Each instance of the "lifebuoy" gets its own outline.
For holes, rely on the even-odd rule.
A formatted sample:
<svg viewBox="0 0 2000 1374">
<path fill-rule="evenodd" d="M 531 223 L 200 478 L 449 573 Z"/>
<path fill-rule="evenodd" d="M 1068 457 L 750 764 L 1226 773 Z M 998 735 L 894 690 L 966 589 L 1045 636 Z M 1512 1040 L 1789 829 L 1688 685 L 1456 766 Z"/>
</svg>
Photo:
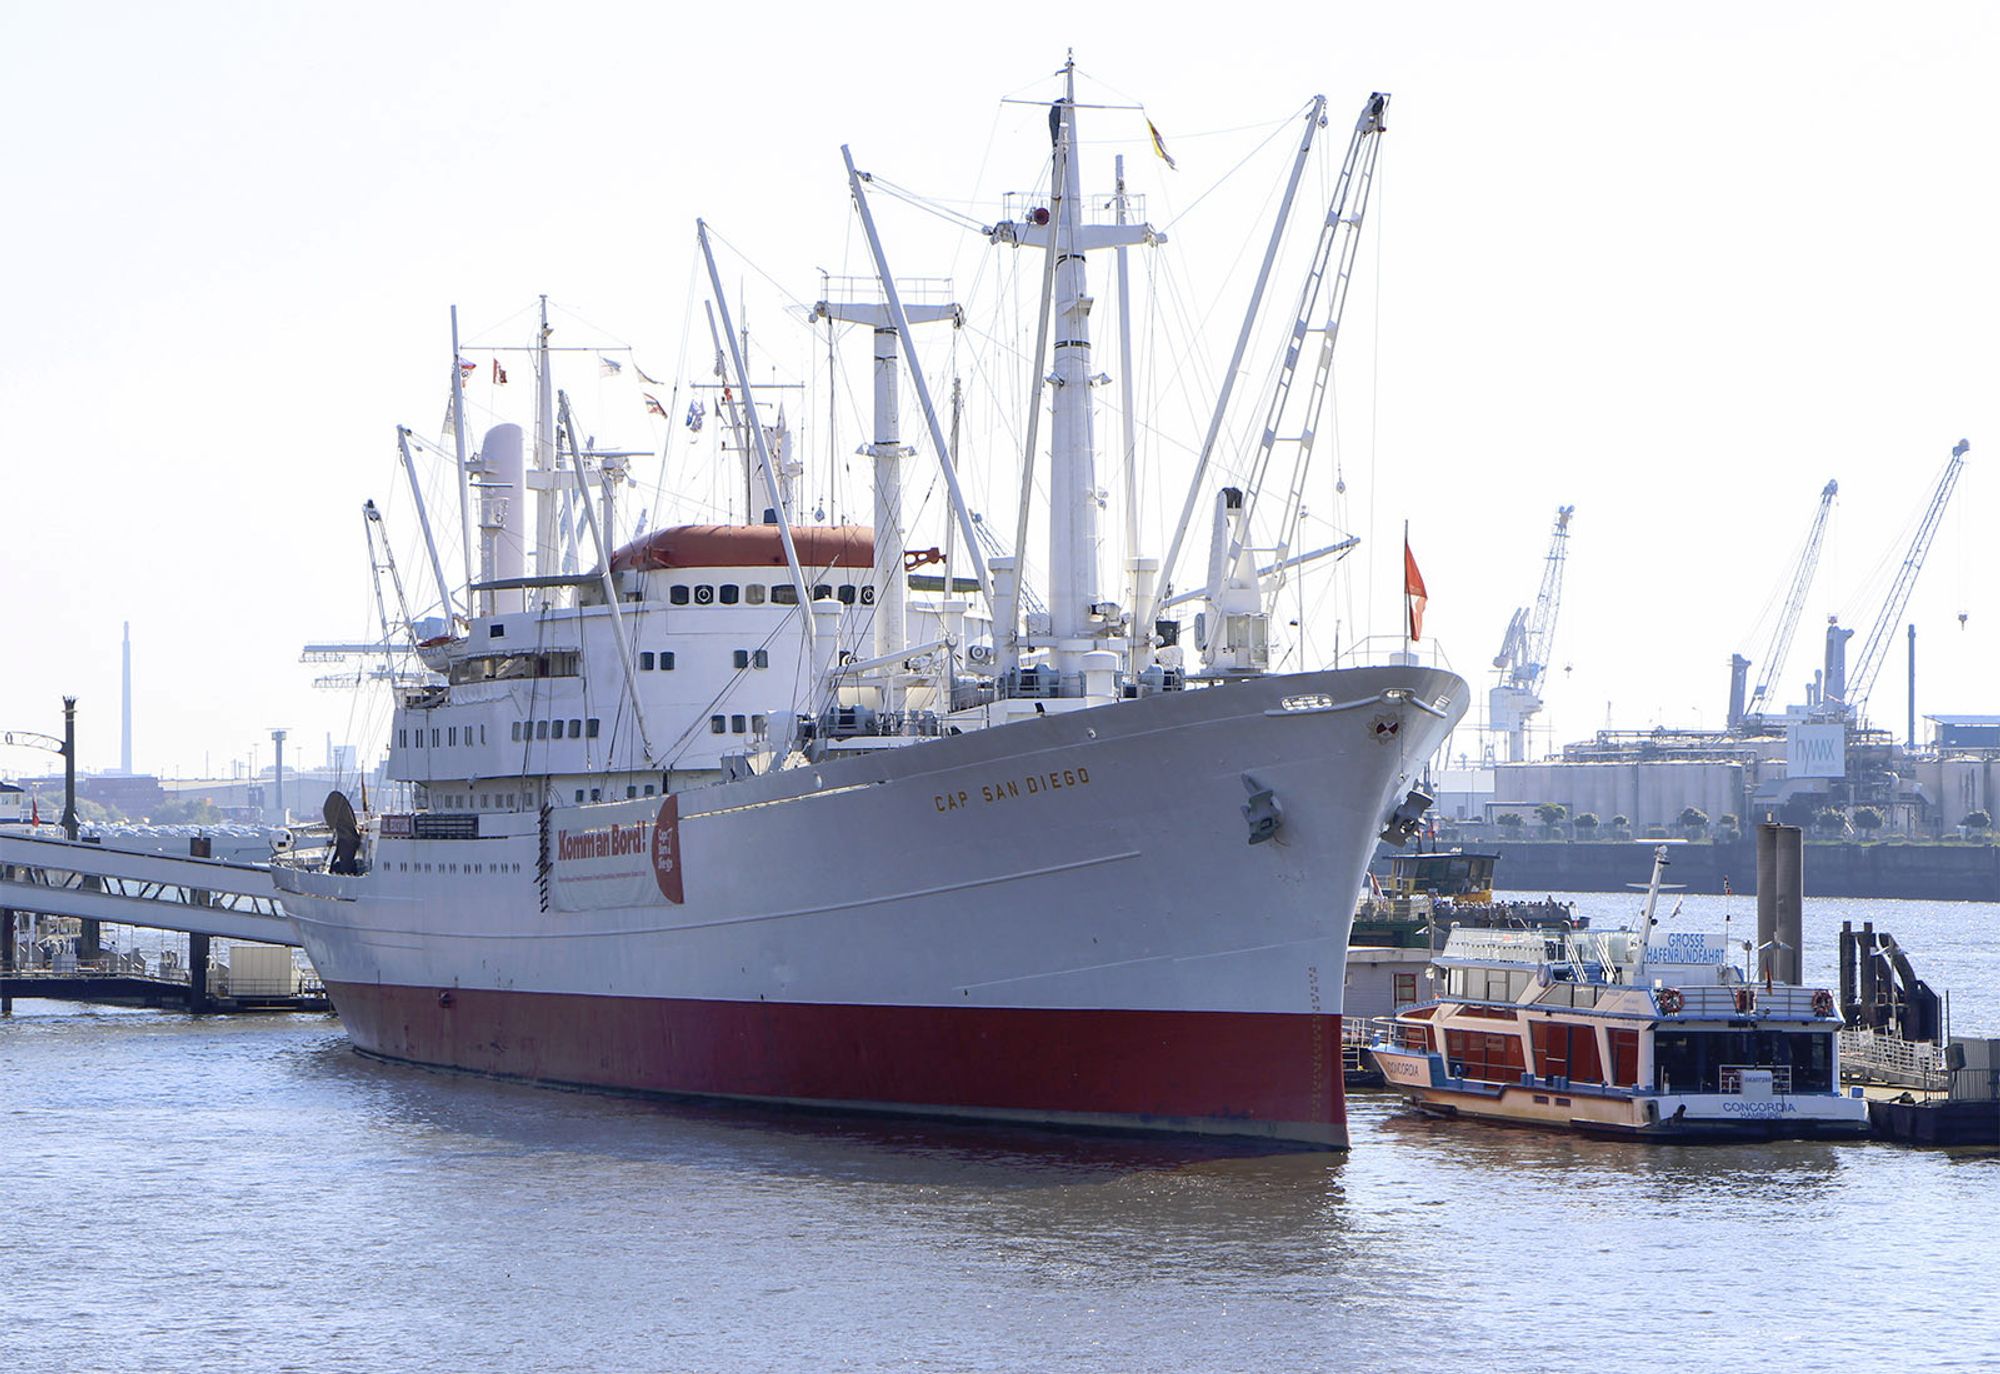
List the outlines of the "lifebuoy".
<svg viewBox="0 0 2000 1374">
<path fill-rule="evenodd" d="M 1828 1017 L 1834 1014 L 1835 1001 L 1831 992 L 1825 989 L 1818 989 L 1813 994 L 1811 1004 L 1814 1015 L 1821 1017 Z"/>
<path fill-rule="evenodd" d="M 1657 993 L 1656 998 L 1660 1011 L 1666 1015 L 1676 1015 L 1682 1010 L 1684 999 L 1681 992 L 1674 988 L 1664 988 Z"/>
</svg>

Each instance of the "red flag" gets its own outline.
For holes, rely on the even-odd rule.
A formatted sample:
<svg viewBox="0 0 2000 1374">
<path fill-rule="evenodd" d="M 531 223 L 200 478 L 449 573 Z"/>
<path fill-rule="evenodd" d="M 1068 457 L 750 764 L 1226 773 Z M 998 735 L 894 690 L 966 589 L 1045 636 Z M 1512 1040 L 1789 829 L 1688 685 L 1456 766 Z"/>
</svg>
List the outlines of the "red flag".
<svg viewBox="0 0 2000 1374">
<path fill-rule="evenodd" d="M 665 418 L 669 418 L 667 410 L 657 398 L 651 394 L 642 392 L 642 397 L 647 411 Z"/>
<path fill-rule="evenodd" d="M 1427 599 L 1427 593 L 1423 579 L 1409 546 L 1406 534 L 1405 547 L 1405 591 L 1408 627 L 1408 636 L 1412 642 L 1420 641 L 1423 620 Z"/>
</svg>

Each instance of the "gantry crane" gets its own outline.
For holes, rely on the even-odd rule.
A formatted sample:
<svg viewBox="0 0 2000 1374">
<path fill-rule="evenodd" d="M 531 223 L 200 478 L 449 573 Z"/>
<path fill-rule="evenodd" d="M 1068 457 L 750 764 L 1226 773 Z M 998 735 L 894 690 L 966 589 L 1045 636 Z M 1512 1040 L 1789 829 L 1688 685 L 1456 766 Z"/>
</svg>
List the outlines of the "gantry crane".
<svg viewBox="0 0 2000 1374">
<path fill-rule="evenodd" d="M 1493 660 L 1493 667 L 1500 671 L 1500 679 L 1489 692 L 1488 730 L 1506 735 L 1508 762 L 1525 761 L 1527 721 L 1542 708 L 1541 685 L 1551 657 L 1553 637 L 1560 605 L 1569 526 L 1574 510 L 1573 504 L 1558 509 L 1538 595 L 1532 608 L 1520 607 L 1512 614 L 1501 648 Z"/>
<path fill-rule="evenodd" d="M 1820 493 L 1819 503 L 1803 547 L 1795 563 L 1790 586 L 1761 665 L 1756 687 L 1746 702 L 1743 696 L 1746 674 L 1753 661 L 1738 655 L 1733 656 L 1729 724 L 1732 731 L 1743 727 L 1746 717 L 1758 717 L 1768 703 L 1771 690 L 1784 668 L 1819 560 L 1831 507 L 1838 492 L 1837 480 L 1829 480 Z"/>
<path fill-rule="evenodd" d="M 1851 675 L 1841 672 L 1845 638 L 1854 632 L 1841 630 L 1835 622 L 1829 626 L 1829 658 L 1824 700 L 1828 707 L 1838 707 L 1848 719 L 1858 719 L 1875 680 L 1886 660 L 1887 652 L 1964 465 L 1970 442 L 1962 438 L 1953 448 L 1909 548 L 1867 637 L 1860 657 Z"/>
</svg>

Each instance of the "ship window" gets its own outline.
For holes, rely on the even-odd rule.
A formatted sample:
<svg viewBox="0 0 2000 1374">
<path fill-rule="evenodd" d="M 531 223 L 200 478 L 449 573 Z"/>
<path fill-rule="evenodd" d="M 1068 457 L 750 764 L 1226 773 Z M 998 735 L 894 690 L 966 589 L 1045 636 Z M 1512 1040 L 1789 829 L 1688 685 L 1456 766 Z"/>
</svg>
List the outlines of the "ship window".
<svg viewBox="0 0 2000 1374">
<path fill-rule="evenodd" d="M 436 728 L 432 728 L 430 732 L 430 743 L 433 748 L 439 747 L 440 730 Z"/>
<path fill-rule="evenodd" d="M 575 801 L 580 804 L 584 801 L 584 791 L 581 789 L 576 789 L 575 794 Z"/>
<path fill-rule="evenodd" d="M 398 747 L 407 747 L 408 743 L 408 733 L 407 728 L 399 728 L 398 733 Z"/>
<path fill-rule="evenodd" d="M 479 734 L 479 744 L 483 746 L 486 742 L 486 729 L 483 723 L 478 726 Z"/>
<path fill-rule="evenodd" d="M 452 747 L 456 747 L 459 742 L 459 729 L 455 726 L 447 728 L 447 744 Z"/>
<path fill-rule="evenodd" d="M 856 603 L 856 587 L 852 584 L 842 584 L 838 590 L 838 599 L 843 603 L 850 606 Z"/>
<path fill-rule="evenodd" d="M 636 785 L 627 785 L 626 794 L 628 799 L 635 799 L 639 793 Z"/>
<path fill-rule="evenodd" d="M 738 603 L 739 597 L 739 587 L 735 584 L 722 584 L 719 588 L 719 602 L 724 605 L 734 605 Z"/>
<path fill-rule="evenodd" d="M 710 722 L 711 734 L 722 734 L 726 732 L 726 721 L 724 715 L 711 715 Z"/>
<path fill-rule="evenodd" d="M 796 587 L 790 584 L 774 585 L 770 588 L 770 600 L 773 605 L 796 605 L 798 601 Z"/>
<path fill-rule="evenodd" d="M 769 668 L 769 655 L 767 650 L 760 648 L 754 652 L 752 661 L 755 668 L 762 669 Z"/>
<path fill-rule="evenodd" d="M 586 737 L 594 739 L 599 737 L 600 729 L 600 718 L 589 718 L 586 723 Z"/>
<path fill-rule="evenodd" d="M 590 791 L 590 801 L 597 802 L 601 800 L 601 788 L 592 788 Z"/>
<path fill-rule="evenodd" d="M 747 733 L 747 723 L 746 716 L 742 714 L 736 714 L 731 716 L 731 729 L 733 733 L 740 734 Z"/>
<path fill-rule="evenodd" d="M 689 588 L 684 585 L 676 584 L 669 588 L 669 600 L 672 605 L 688 605 L 690 598 Z"/>
<path fill-rule="evenodd" d="M 762 714 L 753 714 L 751 718 L 752 732 L 759 735 L 766 733 L 767 727 L 767 717 Z"/>
<path fill-rule="evenodd" d="M 549 722 L 546 720 L 540 720 L 535 723 L 537 739 L 547 739 L 549 735 Z"/>
<path fill-rule="evenodd" d="M 733 654 L 733 666 L 739 670 L 748 668 L 750 661 L 749 651 L 744 649 L 736 649 Z"/>
<path fill-rule="evenodd" d="M 670 651 L 659 654 L 658 666 L 662 670 L 673 670 L 675 666 L 675 654 Z"/>
<path fill-rule="evenodd" d="M 831 599 L 833 595 L 833 588 L 828 584 L 816 584 L 813 589 L 813 597 L 814 601 Z"/>
<path fill-rule="evenodd" d="M 505 631 L 504 623 L 498 622 L 489 623 L 489 638 L 496 638 L 504 637 Z"/>
<path fill-rule="evenodd" d="M 643 791 L 643 796 L 650 797 L 656 794 L 654 785 L 649 783 L 644 786 Z"/>
<path fill-rule="evenodd" d="M 711 605 L 714 600 L 714 588 L 712 584 L 697 584 L 694 589 L 693 601 L 697 605 Z"/>
<path fill-rule="evenodd" d="M 582 721 L 572 718 L 569 722 L 569 738 L 576 739 L 581 737 L 581 731 Z"/>
<path fill-rule="evenodd" d="M 655 666 L 655 654 L 651 651 L 644 651 L 639 656 L 640 661 L 639 666 L 642 671 L 653 671 Z"/>
<path fill-rule="evenodd" d="M 760 584 L 749 584 L 744 587 L 744 599 L 746 604 L 754 606 L 764 604 L 766 597 L 766 588 Z"/>
<path fill-rule="evenodd" d="M 556 719 L 551 722 L 551 738 L 559 740 L 564 737 L 564 721 L 560 719 Z"/>
</svg>

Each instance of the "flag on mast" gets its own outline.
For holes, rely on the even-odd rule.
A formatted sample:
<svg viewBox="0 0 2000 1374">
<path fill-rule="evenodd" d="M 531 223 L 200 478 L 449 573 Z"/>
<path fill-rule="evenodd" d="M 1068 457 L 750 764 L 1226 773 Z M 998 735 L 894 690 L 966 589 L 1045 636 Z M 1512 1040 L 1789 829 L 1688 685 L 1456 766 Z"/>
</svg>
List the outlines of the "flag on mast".
<svg viewBox="0 0 2000 1374">
<path fill-rule="evenodd" d="M 653 394 L 641 392 L 647 411 L 663 418 L 668 418 L 668 412 L 662 403 Z"/>
<path fill-rule="evenodd" d="M 497 357 L 492 360 L 492 382 L 497 385 L 506 385 L 508 380 L 507 374 Z"/>
<path fill-rule="evenodd" d="M 1406 530 L 1405 539 L 1405 591 L 1409 639 L 1414 643 L 1420 640 L 1424 614 L 1427 603 L 1427 593 L 1421 573 L 1411 551 Z"/>
<path fill-rule="evenodd" d="M 599 356 L 601 375 L 607 377 L 619 376 L 622 371 L 622 363 L 609 357 L 601 355 Z"/>
<path fill-rule="evenodd" d="M 1165 162 L 1171 170 L 1177 170 L 1177 162 L 1166 149 L 1162 135 L 1151 120 L 1147 117 L 1146 122 L 1153 149 L 1158 157 Z"/>
<path fill-rule="evenodd" d="M 637 365 L 635 358 L 632 362 L 633 369 L 638 378 L 645 384 L 657 387 L 663 384 L 657 379 L 653 378 Z"/>
</svg>

